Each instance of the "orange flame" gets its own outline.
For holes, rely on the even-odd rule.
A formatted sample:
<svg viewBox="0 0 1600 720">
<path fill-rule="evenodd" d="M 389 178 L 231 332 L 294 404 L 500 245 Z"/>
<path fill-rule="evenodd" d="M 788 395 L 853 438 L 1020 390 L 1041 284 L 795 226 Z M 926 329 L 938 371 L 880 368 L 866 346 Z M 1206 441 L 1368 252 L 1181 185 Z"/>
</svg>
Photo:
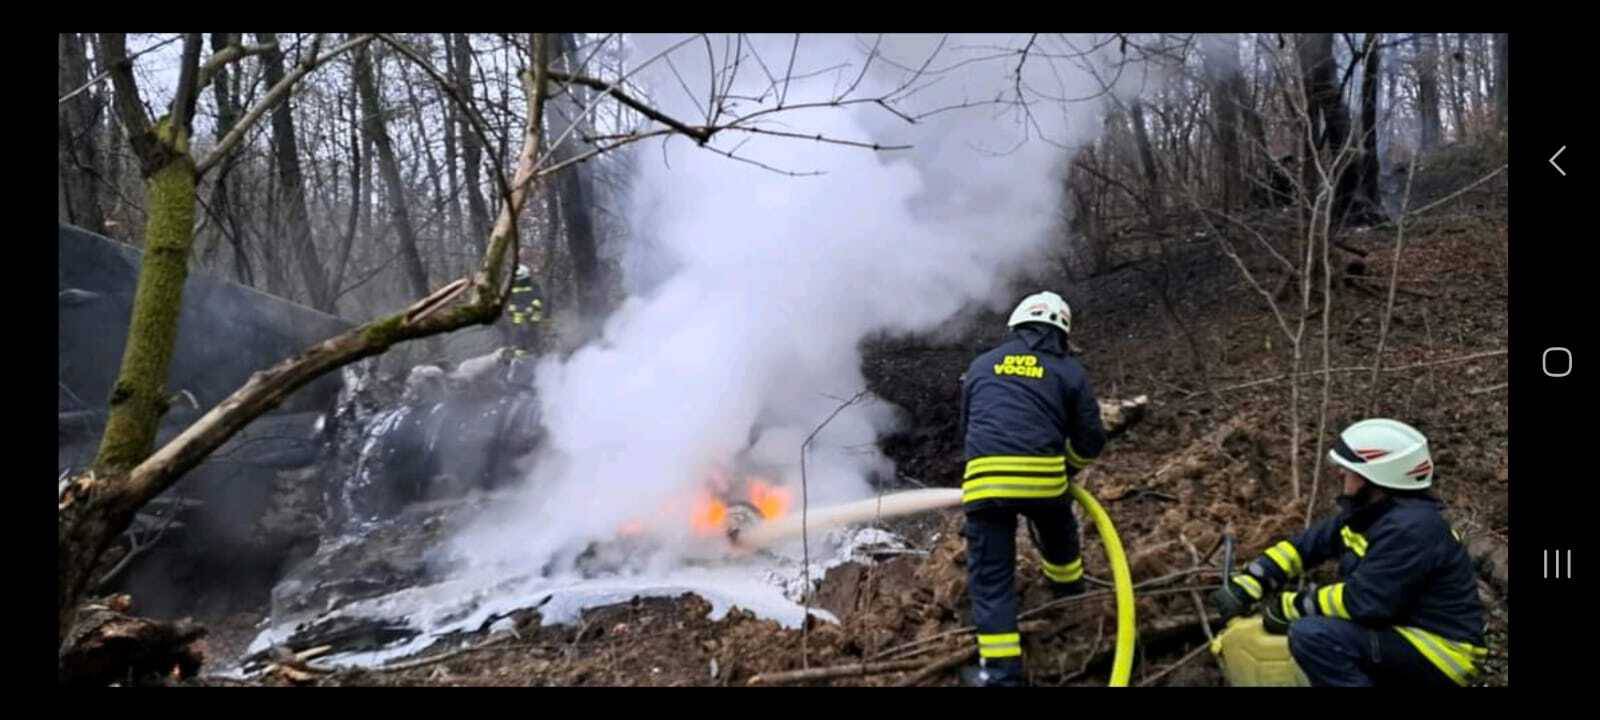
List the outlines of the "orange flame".
<svg viewBox="0 0 1600 720">
<path fill-rule="evenodd" d="M 721 502 L 713 498 L 704 498 L 691 517 L 692 527 L 699 534 L 716 534 L 724 531 L 727 517 L 727 507 Z"/>
<path fill-rule="evenodd" d="M 752 478 L 749 482 L 749 491 L 751 504 L 755 506 L 763 518 L 769 520 L 783 515 L 788 509 L 791 503 L 791 493 L 786 489 L 768 484 L 758 479 Z"/>
<path fill-rule="evenodd" d="M 634 537 L 642 535 L 645 530 L 644 524 L 640 521 L 635 519 L 622 524 L 618 529 L 617 534 L 622 537 Z"/>
</svg>

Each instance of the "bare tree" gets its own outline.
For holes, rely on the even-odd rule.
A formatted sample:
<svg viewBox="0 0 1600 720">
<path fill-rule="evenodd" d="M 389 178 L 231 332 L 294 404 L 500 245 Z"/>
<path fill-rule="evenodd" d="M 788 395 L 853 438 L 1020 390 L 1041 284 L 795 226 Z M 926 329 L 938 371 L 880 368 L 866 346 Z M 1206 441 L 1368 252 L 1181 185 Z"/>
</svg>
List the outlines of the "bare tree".
<svg viewBox="0 0 1600 720">
<path fill-rule="evenodd" d="M 558 195 L 561 226 L 572 262 L 573 278 L 578 294 L 578 308 L 581 316 L 591 321 L 602 316 L 604 304 L 603 290 L 605 286 L 600 277 L 593 220 L 593 192 L 586 167 L 574 166 L 571 171 L 563 174 L 554 189 Z M 574 73 L 580 70 L 576 41 L 572 33 L 561 33 L 558 38 L 562 69 Z M 552 148 L 551 158 L 556 164 L 572 160 L 577 153 L 575 143 L 561 143 Z M 549 125 L 552 137 L 558 137 L 577 125 L 579 120 L 564 121 L 557 120 Z M 581 112 L 585 96 L 575 94 L 572 113 Z M 579 85 L 574 91 L 586 90 Z"/>
<path fill-rule="evenodd" d="M 413 293 L 418 296 L 426 295 L 429 287 L 428 276 L 418 248 L 418 242 L 405 192 L 406 187 L 387 127 L 387 123 L 374 75 L 373 62 L 366 47 L 356 51 L 355 77 L 363 109 L 365 133 L 377 150 L 380 169 L 383 176 L 389 209 L 397 234 L 404 265 Z"/>
<path fill-rule="evenodd" d="M 486 202 L 482 194 L 480 174 L 483 161 L 483 145 L 479 135 L 468 131 L 468 126 L 463 117 L 460 124 L 462 131 L 463 184 L 468 205 L 469 233 L 480 244 L 480 252 L 486 249 L 482 245 L 488 233 L 488 211 Z M 469 36 L 465 34 L 455 34 L 451 57 L 451 68 L 455 91 L 463 97 L 470 99 L 474 97 L 473 85 L 471 80 L 472 48 Z"/>
<path fill-rule="evenodd" d="M 99 184 L 104 178 L 96 145 L 95 131 L 99 123 L 100 96 L 82 92 L 58 105 L 58 162 L 60 207 L 58 212 L 59 220 L 98 232 L 105 231 L 105 218 L 99 198 Z M 89 74 L 83 36 L 73 33 L 60 33 L 58 37 L 59 62 L 58 67 L 58 88 L 62 97 L 87 84 Z"/>
<path fill-rule="evenodd" d="M 1493 88 L 1497 130 L 1505 131 L 1508 127 L 1508 33 L 1497 33 L 1494 37 L 1494 79 Z"/>
<path fill-rule="evenodd" d="M 1455 49 L 1450 55 L 1450 96 L 1451 114 L 1457 141 L 1464 140 L 1467 133 L 1467 105 L 1468 91 L 1467 86 L 1466 33 L 1455 33 Z"/>
<path fill-rule="evenodd" d="M 305 284 L 311 306 L 329 313 L 335 312 L 332 294 L 313 237 L 299 157 L 291 103 L 286 100 L 275 107 L 272 114 L 273 145 L 276 151 L 274 158 L 279 180 L 280 201 L 287 214 L 287 238 Z M 255 33 L 258 43 L 271 48 L 262 53 L 266 81 L 270 86 L 280 82 L 284 76 L 282 52 L 277 49 L 277 39 L 275 33 Z"/>
<path fill-rule="evenodd" d="M 1203 35 L 1201 45 L 1215 121 L 1217 161 L 1223 180 L 1222 208 L 1229 213 L 1244 203 L 1245 189 L 1245 167 L 1240 140 L 1240 120 L 1243 108 L 1247 105 L 1244 81 L 1238 58 L 1238 38 L 1236 34 Z"/>
<path fill-rule="evenodd" d="M 1442 136 L 1437 79 L 1438 53 L 1438 35 L 1431 33 L 1420 33 L 1413 36 L 1413 46 L 1417 55 L 1415 59 L 1418 86 L 1417 107 L 1420 135 L 1419 141 L 1421 150 L 1426 152 L 1438 146 Z"/>
</svg>

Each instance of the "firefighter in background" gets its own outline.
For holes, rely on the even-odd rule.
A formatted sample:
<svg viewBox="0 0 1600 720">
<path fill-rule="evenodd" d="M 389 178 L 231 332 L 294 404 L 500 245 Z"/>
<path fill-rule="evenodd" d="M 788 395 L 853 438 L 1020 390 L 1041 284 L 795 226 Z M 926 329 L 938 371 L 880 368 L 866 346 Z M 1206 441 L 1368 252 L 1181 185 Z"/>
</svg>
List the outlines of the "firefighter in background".
<svg viewBox="0 0 1600 720">
<path fill-rule="evenodd" d="M 1009 318 L 1010 333 L 1001 344 L 975 359 L 963 377 L 961 418 L 966 460 L 963 488 L 969 584 L 981 664 L 963 669 L 962 680 L 972 686 L 1024 685 L 1022 650 L 1017 623 L 1017 594 L 1014 586 L 1017 515 L 1025 516 L 1042 559 L 1043 572 L 1057 598 L 1076 595 L 1084 591 L 1083 567 L 1068 487 L 1070 477 L 1100 453 L 1106 440 L 1099 409 L 1082 365 L 1067 353 L 1071 319 L 1068 304 L 1056 293 L 1042 292 L 1025 298 Z"/>
<path fill-rule="evenodd" d="M 514 357 L 520 359 L 538 350 L 540 332 L 544 318 L 544 309 L 540 291 L 527 266 L 520 263 L 516 269 L 510 298 L 506 309 L 510 324 L 508 329 Z"/>
<path fill-rule="evenodd" d="M 1353 424 L 1340 434 L 1329 453 L 1329 460 L 1341 468 L 1344 484 L 1339 513 L 1270 548 L 1211 596 L 1225 620 L 1245 612 L 1261 601 L 1264 630 L 1287 635 L 1291 654 L 1312 685 L 1442 687 L 1471 685 L 1486 654 L 1483 613 L 1473 564 L 1458 535 L 1441 515 L 1442 504 L 1428 492 L 1435 472 L 1426 438 L 1411 426 L 1390 419 L 1368 419 Z M 1341 582 L 1300 592 L 1281 590 L 1313 567 L 1332 558 L 1339 561 Z"/>
</svg>

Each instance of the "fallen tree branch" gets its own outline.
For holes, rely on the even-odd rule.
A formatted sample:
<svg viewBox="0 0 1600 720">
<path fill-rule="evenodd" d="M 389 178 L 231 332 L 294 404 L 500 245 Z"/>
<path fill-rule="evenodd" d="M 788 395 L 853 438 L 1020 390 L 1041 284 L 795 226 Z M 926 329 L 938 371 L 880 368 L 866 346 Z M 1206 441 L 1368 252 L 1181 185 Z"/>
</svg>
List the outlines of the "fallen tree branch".
<svg viewBox="0 0 1600 720">
<path fill-rule="evenodd" d="M 1179 498 L 1171 495 L 1155 491 L 1140 488 L 1131 490 L 1114 498 L 1109 498 L 1105 502 L 1110 503 L 1114 503 L 1142 496 L 1150 496 L 1170 502 L 1178 502 Z"/>
<path fill-rule="evenodd" d="M 870 659 L 877 660 L 889 657 L 896 660 L 913 654 L 905 651 L 916 649 L 916 653 L 924 652 L 923 646 L 972 633 L 977 629 L 972 626 L 964 626 L 959 628 L 889 648 L 874 654 Z M 1084 600 L 1114 597 L 1115 591 L 1096 591 L 1075 596 L 1054 600 L 1020 613 L 1019 620 L 1027 620 L 1046 611 Z M 1160 589 L 1141 593 L 1139 597 L 1151 597 L 1194 591 L 1215 589 L 1220 585 L 1204 585 L 1198 586 Z M 1165 582 L 1184 576 L 1194 574 L 1197 570 L 1189 569 L 1133 585 L 1135 589 Z M 1024 622 L 1018 627 L 1021 632 L 1031 632 L 1030 628 L 1043 627 L 1039 622 Z"/>
<path fill-rule="evenodd" d="M 898 683 L 897 687 L 912 687 L 973 659 L 978 655 L 976 644 L 958 651 L 947 655 L 925 666 L 920 670 Z"/>
<path fill-rule="evenodd" d="M 1497 385 L 1472 390 L 1467 393 L 1469 395 L 1477 395 L 1484 394 L 1507 388 L 1509 383 L 1502 383 Z"/>
<path fill-rule="evenodd" d="M 1436 294 L 1404 287 L 1397 285 L 1390 289 L 1397 293 L 1421 298 L 1432 299 L 1436 299 L 1440 296 Z M 1359 276 L 1345 275 L 1343 279 L 1348 282 L 1362 283 L 1379 287 L 1387 287 L 1384 283 L 1376 279 Z"/>
<path fill-rule="evenodd" d="M 924 667 L 925 663 L 920 660 L 901 660 L 884 662 L 868 662 L 757 675 L 747 680 L 747 685 L 778 685 L 835 678 L 855 675 L 862 676 L 917 669 Z"/>
<path fill-rule="evenodd" d="M 1156 674 L 1148 677 L 1137 684 L 1141 687 L 1147 687 L 1152 685 L 1173 671 L 1191 661 L 1209 648 L 1209 642 L 1198 646 L 1174 663 Z"/>
</svg>

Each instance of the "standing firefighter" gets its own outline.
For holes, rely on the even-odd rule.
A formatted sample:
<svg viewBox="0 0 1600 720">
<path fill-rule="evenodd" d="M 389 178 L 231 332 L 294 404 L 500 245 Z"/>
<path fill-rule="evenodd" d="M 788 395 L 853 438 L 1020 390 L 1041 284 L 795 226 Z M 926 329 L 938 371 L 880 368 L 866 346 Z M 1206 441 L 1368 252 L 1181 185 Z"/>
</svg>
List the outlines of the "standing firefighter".
<svg viewBox="0 0 1600 720">
<path fill-rule="evenodd" d="M 1328 456 L 1345 478 L 1339 513 L 1270 548 L 1212 596 L 1225 619 L 1245 612 L 1261 600 L 1264 630 L 1287 634 L 1292 656 L 1312 685 L 1442 687 L 1471 684 L 1485 655 L 1484 623 L 1473 564 L 1455 531 L 1440 514 L 1441 503 L 1427 492 L 1435 473 L 1426 438 L 1411 426 L 1389 419 L 1367 419 L 1349 426 L 1337 439 Z M 1341 582 L 1300 592 L 1280 590 L 1318 564 L 1338 558 Z"/>
<path fill-rule="evenodd" d="M 981 664 L 963 669 L 962 678 L 967 684 L 990 686 L 1023 685 L 1021 641 L 1017 624 L 1017 596 L 1014 585 L 1017 515 L 1026 516 L 1043 561 L 1043 571 L 1058 598 L 1078 594 L 1085 589 L 1078 534 L 1067 489 L 1071 474 L 1085 467 L 1101 450 L 1106 440 L 1098 406 L 1080 362 L 1066 354 L 1071 312 L 1064 299 L 1049 291 L 1024 298 L 1007 323 L 1013 330 L 1000 345 L 975 359 L 964 376 L 961 421 L 965 439 L 966 462 L 963 485 L 969 582 Z"/>
<path fill-rule="evenodd" d="M 510 299 L 506 309 L 510 321 L 509 334 L 515 357 L 520 359 L 538 348 L 540 324 L 543 320 L 543 305 L 538 288 L 527 265 L 519 264 L 516 269 Z"/>
</svg>

